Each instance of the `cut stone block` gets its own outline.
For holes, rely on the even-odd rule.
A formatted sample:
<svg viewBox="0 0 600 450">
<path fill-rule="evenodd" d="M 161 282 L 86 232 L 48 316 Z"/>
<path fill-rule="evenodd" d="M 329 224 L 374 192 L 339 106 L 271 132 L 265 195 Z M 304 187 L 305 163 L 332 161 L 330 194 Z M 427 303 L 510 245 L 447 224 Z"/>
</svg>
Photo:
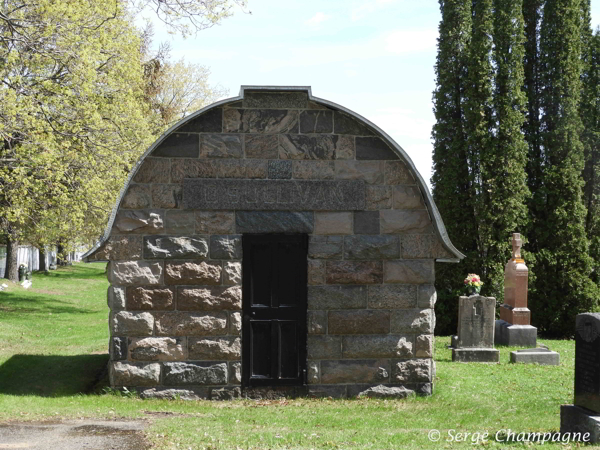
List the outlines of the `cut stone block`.
<svg viewBox="0 0 600 450">
<path fill-rule="evenodd" d="M 383 265 L 381 261 L 326 261 L 327 270 L 326 274 L 327 284 L 381 284 L 383 276 Z"/>
<path fill-rule="evenodd" d="M 544 348 L 533 348 L 531 349 L 526 349 L 511 352 L 510 361 L 512 363 L 518 363 L 548 365 L 560 365 L 560 357 L 558 353 Z"/>
<path fill-rule="evenodd" d="M 146 338 L 129 338 L 128 350 L 131 360 L 144 361 L 175 361 L 185 359 L 185 338 L 167 338 L 150 337 Z"/>
<path fill-rule="evenodd" d="M 112 284 L 117 285 L 146 285 L 161 284 L 163 277 L 163 267 L 161 262 L 135 261 L 112 261 L 109 266 L 109 279 Z"/>
<path fill-rule="evenodd" d="M 217 364 L 211 363 L 196 363 L 175 362 L 171 363 L 164 363 L 163 382 L 165 386 L 204 385 L 222 385 L 227 384 L 228 378 L 228 368 L 226 363 L 221 363 Z"/>
<path fill-rule="evenodd" d="M 344 238 L 344 259 L 357 259 L 368 260 L 393 259 L 399 257 L 399 242 L 397 236 L 373 235 L 353 235 Z"/>
<path fill-rule="evenodd" d="M 452 348 L 452 361 L 459 362 L 499 362 L 499 352 L 497 349 L 489 348 Z"/>
<path fill-rule="evenodd" d="M 413 337 L 409 336 L 378 335 L 372 336 L 343 336 L 342 349 L 344 358 L 408 358 L 413 357 L 414 348 Z"/>
<path fill-rule="evenodd" d="M 220 284 L 222 268 L 220 263 L 210 262 L 194 262 L 190 261 L 181 263 L 173 262 L 169 262 L 165 263 L 165 283 L 171 285 L 215 285 Z"/>
<path fill-rule="evenodd" d="M 494 340 L 496 345 L 503 345 L 521 347 L 534 348 L 537 344 L 537 328 L 530 325 L 513 325 L 503 320 L 495 320 L 495 329 Z"/>
<path fill-rule="evenodd" d="M 366 308 L 367 304 L 367 286 L 310 286 L 308 289 L 308 308 L 316 310 L 351 309 L 357 309 Z"/>
<path fill-rule="evenodd" d="M 390 364 L 389 360 L 326 360 L 321 362 L 321 382 L 325 384 L 350 383 L 376 383 L 389 382 Z"/>
<path fill-rule="evenodd" d="M 119 336 L 149 336 L 153 334 L 154 324 L 154 318 L 152 314 L 146 312 L 140 313 L 134 313 L 126 311 L 122 311 L 112 315 L 111 326 L 112 335 Z"/>
<path fill-rule="evenodd" d="M 143 363 L 136 363 L 114 362 L 111 366 L 110 377 L 111 375 L 111 385 L 116 386 L 153 386 L 159 384 L 160 374 L 160 364 L 156 363 L 145 364 Z"/>
<path fill-rule="evenodd" d="M 237 286 L 208 286 L 204 287 L 178 287 L 178 297 L 177 308 L 180 310 L 198 310 L 209 311 L 232 310 L 239 310 L 242 306 L 242 294 L 241 287 Z"/>
<path fill-rule="evenodd" d="M 175 297 L 175 290 L 171 288 L 161 287 L 149 287 L 142 286 L 138 287 L 129 287 L 127 290 L 127 308 L 130 310 L 163 310 L 174 309 L 175 305 L 174 301 Z"/>
<path fill-rule="evenodd" d="M 415 391 L 411 390 L 404 387 L 387 387 L 382 385 L 378 385 L 361 392 L 358 395 L 359 398 L 365 397 L 372 398 L 377 398 L 386 399 L 390 398 L 395 399 L 401 399 L 415 396 Z"/>
<path fill-rule="evenodd" d="M 390 312 L 383 310 L 378 311 L 362 310 L 355 310 L 351 311 L 329 311 L 328 330 L 328 334 L 386 334 L 390 332 Z"/>
<path fill-rule="evenodd" d="M 178 312 L 169 312 L 160 314 L 156 314 L 156 334 L 160 336 L 208 336 L 223 335 L 227 334 L 227 313 L 219 311 L 209 314 Z"/>
<path fill-rule="evenodd" d="M 315 229 L 314 233 L 318 235 L 335 235 L 352 234 L 353 229 L 352 218 L 352 212 L 317 212 L 315 215 Z"/>
<path fill-rule="evenodd" d="M 208 242 L 206 238 L 179 237 L 161 236 L 149 236 L 144 238 L 144 258 L 149 259 L 183 259 L 194 258 L 201 259 L 209 256 Z"/>
<path fill-rule="evenodd" d="M 216 338 L 189 338 L 189 359 L 194 360 L 216 361 L 223 360 L 237 360 L 241 359 L 241 341 L 239 337 L 220 337 Z"/>
<path fill-rule="evenodd" d="M 561 405 L 560 412 L 560 433 L 578 433 L 581 437 L 580 441 L 583 441 L 583 435 L 586 433 L 590 433 L 587 442 L 594 444 L 600 443 L 600 415 L 584 408 L 574 405 Z"/>
</svg>

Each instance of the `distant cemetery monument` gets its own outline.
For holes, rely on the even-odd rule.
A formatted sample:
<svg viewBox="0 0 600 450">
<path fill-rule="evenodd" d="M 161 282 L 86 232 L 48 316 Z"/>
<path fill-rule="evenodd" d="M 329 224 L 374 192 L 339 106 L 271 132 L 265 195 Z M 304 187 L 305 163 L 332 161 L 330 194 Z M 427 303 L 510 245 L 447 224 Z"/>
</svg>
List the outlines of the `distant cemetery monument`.
<svg viewBox="0 0 600 450">
<path fill-rule="evenodd" d="M 577 315 L 576 320 L 575 347 L 575 371 L 574 394 L 574 405 L 561 405 L 561 433 L 591 433 L 589 442 L 600 443 L 600 313 L 585 313 Z"/>
<path fill-rule="evenodd" d="M 505 270 L 504 303 L 500 308 L 500 319 L 495 322 L 495 344 L 502 345 L 528 347 L 536 347 L 537 335 L 537 328 L 530 325 L 531 313 L 527 306 L 528 282 L 528 269 L 520 253 L 522 242 L 519 232 L 512 235 L 512 258 L 506 263 Z"/>
<path fill-rule="evenodd" d="M 405 396 L 411 394 L 432 394 L 434 373 L 433 344 L 435 290 L 434 262 L 457 262 L 464 256 L 451 245 L 441 218 L 424 181 L 403 149 L 378 127 L 342 106 L 312 96 L 309 87 L 245 87 L 239 96 L 213 104 L 178 122 L 150 147 L 132 171 L 101 241 L 85 256 L 87 261 L 109 261 L 110 351 L 110 382 L 113 387 L 135 389 L 144 397 L 225 399 L 239 396 L 294 395 L 345 397 L 360 395 Z"/>
</svg>

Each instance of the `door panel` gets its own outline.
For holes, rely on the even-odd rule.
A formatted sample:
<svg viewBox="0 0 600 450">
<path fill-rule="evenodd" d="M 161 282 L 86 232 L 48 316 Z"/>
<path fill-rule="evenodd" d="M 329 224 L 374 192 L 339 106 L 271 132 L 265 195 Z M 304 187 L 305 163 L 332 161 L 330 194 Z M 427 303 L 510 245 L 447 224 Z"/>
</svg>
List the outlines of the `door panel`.
<svg viewBox="0 0 600 450">
<path fill-rule="evenodd" d="M 243 310 L 244 318 L 242 332 L 242 386 L 259 386 L 300 385 L 304 384 L 306 369 L 307 268 L 308 235 L 243 235 Z"/>
</svg>

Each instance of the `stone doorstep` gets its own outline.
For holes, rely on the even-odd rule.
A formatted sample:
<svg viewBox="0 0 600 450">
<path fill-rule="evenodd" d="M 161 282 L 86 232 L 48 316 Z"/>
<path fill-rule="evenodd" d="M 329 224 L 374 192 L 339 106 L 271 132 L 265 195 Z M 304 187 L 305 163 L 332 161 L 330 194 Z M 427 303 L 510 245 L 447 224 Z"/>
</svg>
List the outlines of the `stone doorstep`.
<svg viewBox="0 0 600 450">
<path fill-rule="evenodd" d="M 515 346 L 520 347 L 535 348 L 537 344 L 537 328 L 530 325 L 514 325 L 501 319 L 495 321 L 494 345 L 500 345 Z"/>
<path fill-rule="evenodd" d="M 489 348 L 452 348 L 452 362 L 499 362 L 499 352 L 497 349 Z"/>
<path fill-rule="evenodd" d="M 510 361 L 512 363 L 518 363 L 548 365 L 558 366 L 560 363 L 560 357 L 558 353 L 544 348 L 535 348 L 531 349 L 526 349 L 511 352 Z"/>
<path fill-rule="evenodd" d="M 582 435 L 585 433 L 590 433 L 590 443 L 600 443 L 600 415 L 584 408 L 574 405 L 561 405 L 560 410 L 560 433 L 581 433 Z"/>
</svg>

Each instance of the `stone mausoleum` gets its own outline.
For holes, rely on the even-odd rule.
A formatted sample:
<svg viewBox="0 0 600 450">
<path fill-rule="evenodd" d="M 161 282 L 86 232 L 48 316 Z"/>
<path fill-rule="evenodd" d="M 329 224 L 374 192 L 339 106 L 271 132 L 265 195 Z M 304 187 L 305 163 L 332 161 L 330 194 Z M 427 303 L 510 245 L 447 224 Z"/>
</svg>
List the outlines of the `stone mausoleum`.
<svg viewBox="0 0 600 450">
<path fill-rule="evenodd" d="M 310 87 L 244 87 L 237 97 L 215 103 L 180 121 L 164 134 L 143 155 L 131 173 L 114 210 L 104 237 L 86 256 L 86 261 L 108 261 L 110 324 L 110 378 L 112 386 L 138 390 L 142 396 L 220 399 L 274 394 L 349 397 L 381 384 L 397 393 L 431 394 L 433 388 L 434 275 L 434 261 L 456 262 L 464 256 L 453 247 L 425 183 L 402 148 L 375 125 L 342 106 L 312 96 Z"/>
</svg>

